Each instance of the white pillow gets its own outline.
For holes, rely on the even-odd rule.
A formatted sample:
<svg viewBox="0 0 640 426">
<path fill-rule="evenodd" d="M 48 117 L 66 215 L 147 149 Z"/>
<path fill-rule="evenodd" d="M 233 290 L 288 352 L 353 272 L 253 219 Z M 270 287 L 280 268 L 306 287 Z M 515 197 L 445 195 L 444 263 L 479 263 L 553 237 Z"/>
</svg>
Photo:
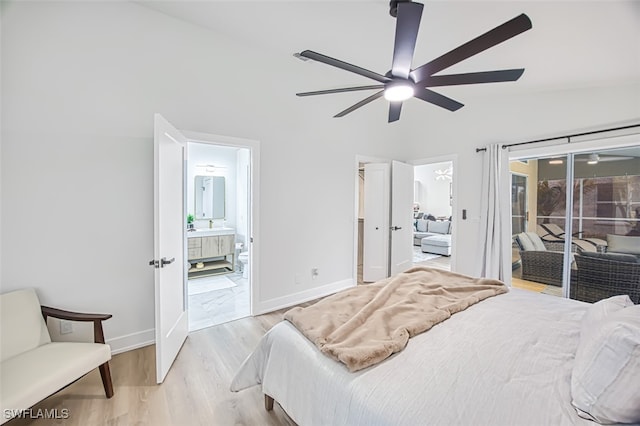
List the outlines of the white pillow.
<svg viewBox="0 0 640 426">
<path fill-rule="evenodd" d="M 640 423 L 640 305 L 630 306 L 609 314 L 597 327 L 587 330 L 581 334 L 573 368 L 571 385 L 572 403 L 580 416 L 602 424 L 621 423 Z"/>
<path fill-rule="evenodd" d="M 581 322 L 581 335 L 586 335 L 588 336 L 591 331 L 599 327 L 608 316 L 613 313 L 630 306 L 634 305 L 628 295 L 619 295 L 604 299 L 603 299 L 591 305 L 586 311 Z"/>
<path fill-rule="evenodd" d="M 419 232 L 427 232 L 427 226 L 428 220 L 418 219 L 416 224 L 418 233 Z"/>
</svg>

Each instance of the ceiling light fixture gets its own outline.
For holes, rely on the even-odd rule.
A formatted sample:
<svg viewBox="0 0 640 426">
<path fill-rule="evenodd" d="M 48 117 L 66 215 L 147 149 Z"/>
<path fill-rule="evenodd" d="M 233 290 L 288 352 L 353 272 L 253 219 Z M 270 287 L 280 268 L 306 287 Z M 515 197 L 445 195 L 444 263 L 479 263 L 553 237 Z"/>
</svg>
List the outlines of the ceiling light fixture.
<svg viewBox="0 0 640 426">
<path fill-rule="evenodd" d="M 557 158 L 549 160 L 549 164 L 552 165 L 558 165 L 563 164 L 563 160 L 559 158 Z"/>
<path fill-rule="evenodd" d="M 594 154 L 590 154 L 588 158 L 587 164 L 592 165 L 598 164 L 599 160 L 599 158 L 598 154 L 592 153 Z"/>
<path fill-rule="evenodd" d="M 392 83 L 388 84 L 384 91 L 384 98 L 391 102 L 395 102 L 404 101 L 414 96 L 414 88 L 412 84 L 408 81 L 400 81 L 396 83 Z"/>
</svg>

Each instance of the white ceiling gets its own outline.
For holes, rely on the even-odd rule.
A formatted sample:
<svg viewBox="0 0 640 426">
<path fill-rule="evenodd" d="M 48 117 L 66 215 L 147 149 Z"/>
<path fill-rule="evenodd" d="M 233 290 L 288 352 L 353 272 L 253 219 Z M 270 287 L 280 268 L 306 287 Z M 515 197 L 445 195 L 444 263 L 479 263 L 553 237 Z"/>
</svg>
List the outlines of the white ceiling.
<svg viewBox="0 0 640 426">
<path fill-rule="evenodd" d="M 446 70 L 441 74 L 523 67 L 527 70 L 518 82 L 439 88 L 449 96 L 463 95 L 468 97 L 640 83 L 640 1 L 461 1 L 457 0 L 437 1 L 423 0 L 425 5 L 413 64 L 414 68 L 505 22 L 521 13 L 526 13 L 534 24 L 532 29 Z M 278 1 L 143 1 L 139 4 L 278 55 L 287 56 L 307 48 L 383 74 L 390 68 L 396 20 L 388 14 L 388 0 L 364 1 L 330 1 L 314 0 Z M 302 77 L 308 67 L 322 67 L 323 73 L 309 72 L 309 79 L 299 91 L 305 91 L 376 83 L 371 80 L 318 63 L 293 61 Z M 257 71 L 265 64 L 256 64 Z"/>
</svg>

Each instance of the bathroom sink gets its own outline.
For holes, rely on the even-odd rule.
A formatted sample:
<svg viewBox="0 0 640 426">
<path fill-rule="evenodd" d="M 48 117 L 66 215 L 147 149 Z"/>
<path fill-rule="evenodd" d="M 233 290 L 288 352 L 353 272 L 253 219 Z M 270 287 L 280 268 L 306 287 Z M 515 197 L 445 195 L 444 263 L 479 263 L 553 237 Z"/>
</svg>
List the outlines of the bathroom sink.
<svg viewBox="0 0 640 426">
<path fill-rule="evenodd" d="M 217 227 L 213 228 L 209 228 L 197 229 L 194 231 L 187 231 L 187 237 L 199 237 L 206 236 L 225 235 L 234 234 L 235 232 L 234 228 L 226 227 Z"/>
</svg>

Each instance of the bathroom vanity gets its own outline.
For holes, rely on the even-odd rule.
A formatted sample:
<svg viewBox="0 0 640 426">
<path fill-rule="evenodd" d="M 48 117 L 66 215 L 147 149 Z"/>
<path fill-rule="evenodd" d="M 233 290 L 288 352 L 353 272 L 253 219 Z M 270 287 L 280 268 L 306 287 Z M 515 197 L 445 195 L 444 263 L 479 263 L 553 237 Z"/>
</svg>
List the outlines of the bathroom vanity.
<svg viewBox="0 0 640 426">
<path fill-rule="evenodd" d="M 235 230 L 232 228 L 214 228 L 210 229 L 202 229 L 187 232 L 188 252 L 188 260 L 191 266 L 188 271 L 188 277 L 192 278 L 229 272 L 234 270 L 235 258 Z M 200 263 L 204 266 L 198 268 L 195 266 Z"/>
</svg>

